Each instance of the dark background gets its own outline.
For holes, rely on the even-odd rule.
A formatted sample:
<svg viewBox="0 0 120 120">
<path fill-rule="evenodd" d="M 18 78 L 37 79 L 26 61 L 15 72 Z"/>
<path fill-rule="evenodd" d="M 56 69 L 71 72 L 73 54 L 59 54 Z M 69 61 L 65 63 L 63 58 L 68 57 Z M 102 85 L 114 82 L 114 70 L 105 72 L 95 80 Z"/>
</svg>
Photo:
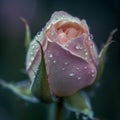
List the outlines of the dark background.
<svg viewBox="0 0 120 120">
<path fill-rule="evenodd" d="M 114 38 L 115 42 L 110 46 L 106 59 L 106 64 L 105 69 L 100 87 L 96 89 L 96 93 L 92 99 L 92 103 L 93 109 L 95 113 L 95 116 L 104 120 L 120 120 L 120 61 L 120 36 L 118 27 L 120 23 L 120 16 L 119 18 L 120 10 L 120 4 L 119 0 L 61 0 L 0 0 L 0 78 L 5 80 L 14 82 L 23 80 L 29 78 L 21 72 L 25 67 L 25 59 L 24 36 L 25 30 L 24 25 L 19 18 L 21 16 L 27 19 L 31 29 L 31 37 L 33 38 L 37 32 L 41 30 L 49 19 L 51 15 L 54 11 L 62 10 L 67 12 L 74 16 L 76 16 L 82 19 L 86 19 L 88 24 L 90 28 L 90 32 L 94 35 L 94 41 L 98 47 L 98 52 L 102 45 L 107 39 L 110 33 L 114 28 L 118 28 L 118 32 L 115 34 Z M 42 104 L 36 104 L 38 105 L 27 103 L 21 100 L 8 91 L 0 88 L 0 120 L 47 120 L 47 111 L 48 105 Z"/>
</svg>

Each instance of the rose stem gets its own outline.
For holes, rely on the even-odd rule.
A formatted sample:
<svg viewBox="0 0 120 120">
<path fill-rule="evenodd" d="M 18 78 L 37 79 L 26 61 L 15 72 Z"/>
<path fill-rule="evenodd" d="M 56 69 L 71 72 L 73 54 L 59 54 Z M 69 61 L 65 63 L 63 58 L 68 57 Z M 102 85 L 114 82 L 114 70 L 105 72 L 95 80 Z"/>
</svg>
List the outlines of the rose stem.
<svg viewBox="0 0 120 120">
<path fill-rule="evenodd" d="M 57 103 L 56 108 L 56 119 L 54 120 L 62 120 L 62 116 L 63 106 L 63 101 L 61 99 L 61 101 Z"/>
<path fill-rule="evenodd" d="M 63 109 L 63 101 L 62 98 L 59 102 L 55 103 L 54 103 L 49 107 L 51 107 L 49 113 L 49 120 L 62 120 L 63 119 L 62 115 Z"/>
</svg>

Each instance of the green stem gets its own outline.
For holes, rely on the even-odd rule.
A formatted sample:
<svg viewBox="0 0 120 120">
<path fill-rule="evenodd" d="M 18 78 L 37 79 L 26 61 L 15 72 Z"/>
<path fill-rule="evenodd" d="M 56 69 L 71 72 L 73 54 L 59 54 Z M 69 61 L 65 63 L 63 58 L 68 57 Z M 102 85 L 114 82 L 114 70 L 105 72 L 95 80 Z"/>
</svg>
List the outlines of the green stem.
<svg viewBox="0 0 120 120">
<path fill-rule="evenodd" d="M 57 103 L 56 107 L 56 111 L 55 120 L 62 120 L 62 116 L 63 106 L 63 101 L 61 101 Z"/>
<path fill-rule="evenodd" d="M 55 103 L 50 106 L 51 107 L 49 113 L 49 120 L 62 120 L 63 119 L 62 115 L 63 109 L 63 101 L 62 100 L 59 102 Z"/>
</svg>

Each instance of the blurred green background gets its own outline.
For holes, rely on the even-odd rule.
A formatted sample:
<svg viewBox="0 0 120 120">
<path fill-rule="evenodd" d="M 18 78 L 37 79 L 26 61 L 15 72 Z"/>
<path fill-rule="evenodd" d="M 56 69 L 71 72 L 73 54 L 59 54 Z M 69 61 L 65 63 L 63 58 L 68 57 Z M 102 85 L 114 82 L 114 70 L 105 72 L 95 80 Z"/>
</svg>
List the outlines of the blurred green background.
<svg viewBox="0 0 120 120">
<path fill-rule="evenodd" d="M 27 75 L 23 74 L 25 66 L 25 54 L 26 54 L 24 46 L 24 37 L 25 31 L 24 24 L 20 21 L 19 17 L 23 17 L 27 19 L 31 29 L 31 37 L 33 38 L 37 32 L 41 30 L 41 28 L 45 26 L 46 23 L 49 19 L 51 15 L 54 11 L 62 10 L 67 12 L 74 16 L 76 16 L 82 19 L 86 19 L 88 24 L 90 28 L 90 32 L 94 35 L 94 41 L 98 47 L 98 52 L 107 39 L 110 33 L 114 28 L 118 28 L 118 32 L 115 34 L 114 38 L 115 42 L 110 46 L 106 59 L 106 64 L 104 73 L 102 79 L 101 85 L 96 89 L 96 93 L 91 100 L 94 112 L 95 112 L 95 116 L 104 120 L 120 120 L 120 37 L 118 25 L 120 25 L 120 4 L 119 0 L 0 0 L 0 78 L 5 79 L 3 80 L 15 82 L 23 80 L 28 79 Z M 7 90 L 0 88 L 0 120 L 47 120 L 47 116 L 48 110 L 49 105 L 46 105 L 42 103 L 38 104 L 33 104 L 25 102 L 17 97 L 13 94 Z M 71 118 L 67 118 L 67 120 L 73 120 L 76 118 L 72 115 Z"/>
</svg>

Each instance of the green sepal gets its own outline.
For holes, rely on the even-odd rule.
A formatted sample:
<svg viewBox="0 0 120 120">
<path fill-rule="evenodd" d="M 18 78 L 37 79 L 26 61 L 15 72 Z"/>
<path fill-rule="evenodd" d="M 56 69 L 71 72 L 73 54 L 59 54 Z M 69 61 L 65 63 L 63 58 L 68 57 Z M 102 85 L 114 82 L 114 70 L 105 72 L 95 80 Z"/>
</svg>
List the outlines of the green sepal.
<svg viewBox="0 0 120 120">
<path fill-rule="evenodd" d="M 27 19 L 25 19 L 22 17 L 19 18 L 23 21 L 23 22 L 25 25 L 25 31 L 26 29 L 25 34 L 25 43 L 24 43 L 26 48 L 26 52 L 27 51 L 30 45 L 31 40 L 31 36 L 29 26 L 26 20 Z"/>
<path fill-rule="evenodd" d="M 81 91 L 82 92 L 78 92 L 70 96 L 64 97 L 64 104 L 67 109 L 76 113 L 77 114 L 81 113 L 88 116 L 88 117 L 92 119 L 93 117 L 93 111 L 92 111 L 90 103 L 89 98 L 86 93 Z"/>
<path fill-rule="evenodd" d="M 23 81 L 15 84 L 8 83 L 2 80 L 0 80 L 0 84 L 3 88 L 4 87 L 8 89 L 21 98 L 27 101 L 34 103 L 38 103 L 39 102 L 37 98 L 35 97 L 34 97 L 29 88 L 29 83 L 31 82 L 27 81 Z"/>
<path fill-rule="evenodd" d="M 93 85 L 97 85 L 95 84 L 99 82 L 98 81 L 100 80 L 100 78 L 102 75 L 104 68 L 105 64 L 105 60 L 106 54 L 110 45 L 113 41 L 112 38 L 113 40 L 113 35 L 116 33 L 117 29 L 114 29 L 110 34 L 108 40 L 107 41 L 101 50 L 98 57 L 99 57 L 99 62 L 98 66 L 96 79 Z"/>
<path fill-rule="evenodd" d="M 41 61 L 39 67 L 38 65 L 38 69 L 36 73 L 35 78 L 31 86 L 31 90 L 34 95 L 42 101 L 47 103 L 51 103 L 52 101 L 52 97 L 50 92 L 50 88 L 49 87 L 47 74 L 46 69 L 45 61 L 44 57 L 44 53 L 40 42 L 38 41 L 39 44 L 41 49 Z"/>
</svg>

